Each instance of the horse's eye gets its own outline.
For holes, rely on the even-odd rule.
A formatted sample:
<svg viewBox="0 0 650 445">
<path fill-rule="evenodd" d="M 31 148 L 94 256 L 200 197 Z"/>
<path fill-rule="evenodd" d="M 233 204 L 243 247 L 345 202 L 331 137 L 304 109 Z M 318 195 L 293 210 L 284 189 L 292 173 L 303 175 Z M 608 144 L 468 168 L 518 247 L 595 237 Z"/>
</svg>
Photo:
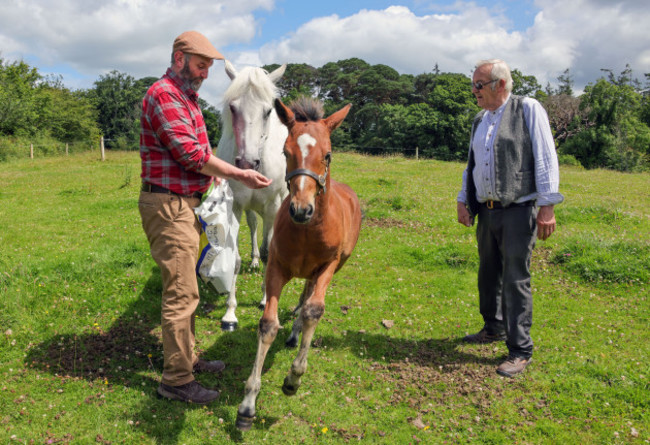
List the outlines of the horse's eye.
<svg viewBox="0 0 650 445">
<path fill-rule="evenodd" d="M 272 109 L 268 109 L 264 114 L 264 118 L 267 119 L 270 115 L 272 111 Z"/>
<path fill-rule="evenodd" d="M 325 155 L 325 161 L 328 165 L 331 161 L 331 152 L 330 152 Z"/>
</svg>

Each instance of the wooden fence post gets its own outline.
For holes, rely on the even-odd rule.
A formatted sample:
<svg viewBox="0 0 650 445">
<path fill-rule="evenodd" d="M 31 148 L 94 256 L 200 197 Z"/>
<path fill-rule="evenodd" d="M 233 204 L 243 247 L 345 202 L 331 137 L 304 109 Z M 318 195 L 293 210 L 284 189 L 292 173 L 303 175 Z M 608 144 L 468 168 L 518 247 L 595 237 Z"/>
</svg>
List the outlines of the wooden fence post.
<svg viewBox="0 0 650 445">
<path fill-rule="evenodd" d="M 30 144 L 30 159 L 33 159 L 34 157 L 34 153 L 33 144 L 34 143 Z"/>
<path fill-rule="evenodd" d="M 418 160 L 419 158 L 419 148 L 420 147 L 416 146 L 415 155 L 415 159 Z"/>
<path fill-rule="evenodd" d="M 66 157 L 69 153 L 69 149 L 68 151 L 69 146 L 68 148 L 68 143 L 66 143 L 65 149 Z"/>
<path fill-rule="evenodd" d="M 101 160 L 104 161 L 105 159 L 105 151 L 104 142 L 104 138 L 102 135 L 100 142 L 101 156 Z"/>
</svg>

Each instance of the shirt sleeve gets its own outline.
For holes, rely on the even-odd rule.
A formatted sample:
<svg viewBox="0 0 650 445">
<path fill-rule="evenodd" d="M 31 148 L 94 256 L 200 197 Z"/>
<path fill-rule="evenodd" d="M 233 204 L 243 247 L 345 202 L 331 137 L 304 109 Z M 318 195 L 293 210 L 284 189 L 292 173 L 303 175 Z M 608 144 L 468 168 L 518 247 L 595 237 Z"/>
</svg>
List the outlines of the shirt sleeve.
<svg viewBox="0 0 650 445">
<path fill-rule="evenodd" d="M 544 108 L 537 100 L 530 98 L 525 98 L 523 102 L 524 117 L 531 137 L 533 153 L 535 165 L 535 176 L 537 196 L 537 205 L 542 206 L 553 205 L 561 203 L 564 199 L 563 195 L 559 193 L 559 167 L 555 145 L 549 122 L 548 116 Z"/>
<path fill-rule="evenodd" d="M 461 189 L 458 194 L 457 197 L 457 202 L 461 202 L 465 204 L 467 204 L 467 167 L 463 170 L 462 179 Z"/>
<path fill-rule="evenodd" d="M 210 154 L 203 150 L 196 133 L 192 118 L 186 105 L 178 98 L 168 92 L 162 92 L 157 96 L 151 119 L 152 128 L 163 143 L 169 150 L 173 158 L 187 170 L 197 172 L 201 170 L 209 158 Z"/>
</svg>

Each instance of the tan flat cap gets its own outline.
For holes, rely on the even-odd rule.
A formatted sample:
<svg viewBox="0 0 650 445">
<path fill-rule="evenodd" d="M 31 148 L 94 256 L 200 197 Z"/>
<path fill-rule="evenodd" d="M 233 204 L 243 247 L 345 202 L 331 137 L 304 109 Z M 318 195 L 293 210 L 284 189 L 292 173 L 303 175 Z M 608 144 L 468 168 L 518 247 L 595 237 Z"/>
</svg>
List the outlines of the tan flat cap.
<svg viewBox="0 0 650 445">
<path fill-rule="evenodd" d="M 173 45 L 173 52 L 180 51 L 186 53 L 199 55 L 211 59 L 224 59 L 224 57 L 209 41 L 204 35 L 196 31 L 186 31 L 176 38 Z"/>
</svg>

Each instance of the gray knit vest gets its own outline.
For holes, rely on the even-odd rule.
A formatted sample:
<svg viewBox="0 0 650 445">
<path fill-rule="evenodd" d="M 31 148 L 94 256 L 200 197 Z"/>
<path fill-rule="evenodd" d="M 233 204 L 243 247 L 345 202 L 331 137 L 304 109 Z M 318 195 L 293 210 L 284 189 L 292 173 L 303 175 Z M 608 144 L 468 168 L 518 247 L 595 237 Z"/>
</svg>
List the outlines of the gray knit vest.
<svg viewBox="0 0 650 445">
<path fill-rule="evenodd" d="M 523 97 L 511 95 L 510 99 L 504 109 L 494 143 L 495 185 L 497 198 L 505 207 L 521 197 L 535 192 L 536 190 L 532 144 L 529 131 L 525 121 L 523 109 Z M 475 130 L 487 110 L 482 110 L 475 118 L 472 126 L 467 173 L 467 193 L 468 205 L 472 214 L 477 215 L 479 204 L 476 198 L 476 190 L 472 175 L 475 164 L 472 146 Z"/>
</svg>

